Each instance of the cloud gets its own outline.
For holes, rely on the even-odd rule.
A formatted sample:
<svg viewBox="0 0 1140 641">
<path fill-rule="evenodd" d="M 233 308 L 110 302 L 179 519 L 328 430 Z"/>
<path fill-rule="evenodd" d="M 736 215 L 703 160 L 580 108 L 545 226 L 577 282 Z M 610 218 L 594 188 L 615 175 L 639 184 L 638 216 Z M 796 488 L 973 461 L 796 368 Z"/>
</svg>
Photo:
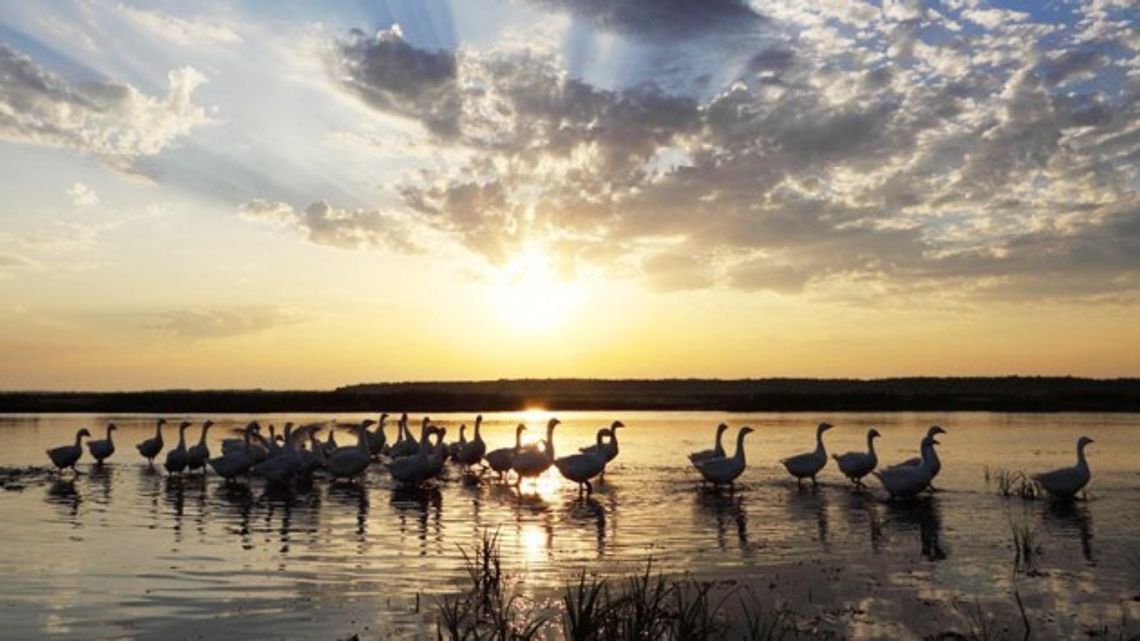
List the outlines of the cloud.
<svg viewBox="0 0 1140 641">
<path fill-rule="evenodd" d="M 91 207 L 100 204 L 100 198 L 97 192 L 82 182 L 75 182 L 66 192 L 76 207 Z"/>
<path fill-rule="evenodd" d="M 718 86 L 710 76 L 677 85 L 702 91 L 667 89 L 656 81 L 675 72 L 665 55 L 682 40 L 704 37 L 709 21 L 684 19 L 692 3 L 545 3 L 638 41 L 652 63 L 614 89 L 571 76 L 558 55 L 505 49 L 442 51 L 417 50 L 395 30 L 340 45 L 352 89 L 377 111 L 420 121 L 428 143 L 453 152 L 451 164 L 405 176 L 399 191 L 415 223 L 443 231 L 495 264 L 536 241 L 558 250 L 561 260 L 606 261 L 619 254 L 638 262 L 646 282 L 661 291 L 718 286 L 825 297 L 854 290 L 951 296 L 1086 296 L 1102 292 L 1140 291 L 1138 188 L 1140 184 L 1140 74 L 1125 80 L 1117 70 L 1140 64 L 1118 28 L 1120 7 L 1085 22 L 1041 23 L 1026 14 L 953 3 L 938 11 L 921 2 L 889 2 L 882 6 L 765 5 L 766 17 L 734 3 L 717 4 L 707 20 L 743 18 L 734 29 L 753 30 L 756 50 L 725 54 L 739 71 Z M 392 71 L 405 67 L 431 70 L 414 79 Z M 836 27 L 856 21 L 858 31 Z"/>
<path fill-rule="evenodd" d="M 291 325 L 305 321 L 305 316 L 297 311 L 268 305 L 251 305 L 247 306 L 204 308 L 179 308 L 146 312 L 142 314 L 142 325 L 146 329 L 184 339 L 197 340 L 222 339 L 259 333 L 278 327 Z M 139 316 L 132 315 L 137 323 Z"/>
<path fill-rule="evenodd" d="M 163 38 L 181 45 L 196 44 L 236 44 L 242 41 L 240 35 L 230 26 L 222 22 L 199 18 L 187 18 L 174 16 L 157 11 L 137 8 L 129 5 L 120 4 L 117 9 L 135 23 Z"/>
<path fill-rule="evenodd" d="M 73 83 L 45 69 L 29 57 L 4 44 L 0 44 L 0 140 L 69 149 L 98 156 L 114 166 L 128 168 L 135 157 L 156 155 L 197 126 L 208 121 L 206 110 L 192 102 L 193 91 L 206 81 L 206 77 L 194 68 L 186 67 L 169 72 L 167 78 L 169 86 L 166 96 L 151 97 L 129 85 L 100 81 Z"/>
<path fill-rule="evenodd" d="M 357 249 L 369 247 L 380 247 L 404 253 L 413 253 L 419 251 L 413 241 L 410 227 L 398 216 L 375 209 L 336 209 L 323 200 L 311 204 L 302 210 L 297 210 L 287 203 L 263 200 L 254 200 L 239 206 L 239 214 L 249 220 L 265 222 L 300 231 L 313 243 L 347 249 Z"/>
</svg>

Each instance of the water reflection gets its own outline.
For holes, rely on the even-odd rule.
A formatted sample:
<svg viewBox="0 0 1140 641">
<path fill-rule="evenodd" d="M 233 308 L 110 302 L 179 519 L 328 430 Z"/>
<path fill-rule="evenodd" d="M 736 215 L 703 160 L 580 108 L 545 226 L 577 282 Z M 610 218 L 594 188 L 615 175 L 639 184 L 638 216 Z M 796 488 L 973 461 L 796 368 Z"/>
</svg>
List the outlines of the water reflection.
<svg viewBox="0 0 1140 641">
<path fill-rule="evenodd" d="M 185 499 L 185 490 L 182 477 L 167 477 L 164 484 L 164 497 L 166 501 L 170 506 L 174 519 L 173 529 L 175 543 L 181 543 L 182 518 L 184 513 Z"/>
<path fill-rule="evenodd" d="M 247 550 L 252 549 L 251 531 L 250 524 L 252 509 L 254 502 L 254 497 L 249 487 L 240 483 L 223 483 L 218 486 L 216 495 L 219 499 L 231 508 L 236 515 L 236 519 L 227 518 L 228 523 L 236 521 L 236 532 L 239 536 L 242 549 Z"/>
<path fill-rule="evenodd" d="M 49 487 L 47 501 L 64 509 L 70 524 L 76 527 L 81 526 L 78 519 L 79 507 L 82 502 L 82 498 L 76 487 L 74 478 L 67 479 L 56 479 Z"/>
<path fill-rule="evenodd" d="M 98 490 L 98 493 L 93 500 L 100 505 L 110 506 L 111 492 L 114 474 L 112 466 L 105 464 L 103 465 L 97 465 L 92 467 L 88 479 L 89 484 Z"/>
<path fill-rule="evenodd" d="M 830 551 L 831 547 L 830 536 L 830 526 L 828 512 L 828 498 L 826 489 L 821 486 L 790 486 L 784 504 L 792 523 L 815 522 L 817 531 L 816 539 L 824 551 Z"/>
<path fill-rule="evenodd" d="M 366 539 L 368 520 L 369 502 L 367 489 L 359 483 L 342 483 L 338 482 L 329 486 L 328 495 L 330 501 L 344 505 L 356 507 L 356 525 L 355 532 L 358 545 L 357 554 L 365 553 L 362 546 Z"/>
<path fill-rule="evenodd" d="M 891 501 L 887 503 L 890 523 L 899 530 L 906 531 L 918 530 L 921 544 L 921 555 L 928 560 L 939 561 L 948 558 L 948 552 L 941 542 L 942 521 L 938 499 L 934 497 L 923 497 L 912 501 Z"/>
<path fill-rule="evenodd" d="M 864 490 L 853 490 L 848 492 L 841 508 L 841 513 L 850 525 L 852 531 L 866 527 L 870 544 L 872 551 L 876 553 L 880 552 L 882 540 L 882 521 L 878 507 L 878 502 L 871 493 Z"/>
<path fill-rule="evenodd" d="M 734 530 L 739 549 L 746 552 L 750 550 L 748 534 L 748 522 L 747 513 L 744 506 L 744 497 L 734 492 L 725 492 L 711 488 L 707 489 L 703 488 L 697 491 L 696 502 L 700 513 L 707 517 L 711 517 L 715 522 L 717 535 L 716 536 L 718 548 L 723 551 L 728 549 L 729 531 Z"/>
<path fill-rule="evenodd" d="M 1049 501 L 1044 512 L 1044 520 L 1047 525 L 1069 535 L 1076 534 L 1079 539 L 1084 560 L 1091 565 L 1096 563 L 1092 542 L 1093 538 L 1091 513 L 1083 502 L 1067 501 Z"/>
<path fill-rule="evenodd" d="M 565 505 L 565 510 L 572 522 L 593 522 L 596 533 L 596 550 L 599 557 L 603 555 L 605 550 L 607 518 L 605 509 L 593 496 L 569 500 Z"/>
<path fill-rule="evenodd" d="M 438 544 L 442 543 L 442 494 L 437 486 L 429 487 L 399 487 L 392 490 L 390 502 L 399 517 L 399 529 L 402 534 L 408 534 L 408 518 L 415 522 L 415 537 L 418 541 L 419 555 L 424 556 L 428 555 L 429 539 L 429 528 L 433 540 Z"/>
</svg>

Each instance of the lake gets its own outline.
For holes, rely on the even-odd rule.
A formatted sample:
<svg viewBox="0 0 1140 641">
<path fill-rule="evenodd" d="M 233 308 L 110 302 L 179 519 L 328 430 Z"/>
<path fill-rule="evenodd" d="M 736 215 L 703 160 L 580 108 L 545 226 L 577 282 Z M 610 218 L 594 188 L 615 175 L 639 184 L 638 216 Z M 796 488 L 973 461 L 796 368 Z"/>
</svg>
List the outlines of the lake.
<svg viewBox="0 0 1140 641">
<path fill-rule="evenodd" d="M 466 577 L 461 549 L 471 547 L 487 530 L 500 532 L 504 569 L 520 582 L 517 589 L 538 599 L 557 599 L 566 580 L 582 569 L 612 575 L 635 570 L 651 559 L 656 570 L 754 586 L 773 601 L 817 618 L 821 627 L 855 639 L 919 637 L 964 626 L 963 604 L 977 602 L 1019 622 L 1012 592 L 1018 591 L 1040 638 L 1077 636 L 1094 627 L 1140 618 L 1140 416 L 1127 414 L 846 413 L 828 414 L 727 414 L 711 412 L 560 412 L 555 441 L 560 454 L 593 442 L 595 429 L 621 419 L 620 454 L 590 500 L 579 500 L 575 486 L 550 472 L 520 493 L 487 478 L 480 484 L 463 483 L 456 469 L 431 489 L 398 489 L 379 464 L 358 487 L 319 479 L 308 492 L 267 491 L 260 480 L 228 487 L 218 477 L 173 479 L 148 469 L 133 444 L 153 434 L 153 415 L 0 415 L 0 466 L 47 465 L 44 449 L 70 442 L 80 426 L 102 439 L 106 422 L 115 421 L 117 452 L 104 469 L 95 470 L 85 448 L 79 477 L 31 474 L 0 493 L 0 622 L 4 638 L 121 639 L 240 638 L 336 639 L 358 634 L 363 638 L 435 639 L 435 598 L 460 590 Z M 830 461 L 817 488 L 797 488 L 777 461 L 814 447 L 814 425 L 823 419 L 837 426 L 824 436 L 830 454 L 865 448 L 866 429 L 878 427 L 881 462 L 910 458 L 929 424 L 944 426 L 939 452 L 944 466 L 932 497 L 910 503 L 890 504 L 875 479 L 865 493 L 854 492 Z M 1082 434 L 1096 439 L 1088 452 L 1093 475 L 1086 500 L 1067 505 L 999 497 L 986 469 L 1038 471 L 1074 464 L 1074 442 Z M 711 447 L 715 425 L 729 422 L 726 448 L 740 425 L 755 428 L 747 443 L 748 466 L 734 493 L 702 491 L 685 453 Z M 547 412 L 485 414 L 483 433 L 490 449 L 513 443 L 513 426 L 522 420 L 541 435 Z M 212 448 L 248 421 L 309 423 L 332 415 L 213 415 Z M 1032 571 L 1015 571 L 1011 523 L 1028 526 L 1041 550 Z M 454 429 L 474 415 L 439 414 L 432 421 Z M 177 426 L 163 431 L 169 448 L 177 438 Z M 349 432 L 337 432 L 341 444 L 354 442 Z M 342 423 L 366 416 L 337 415 Z M 199 422 L 205 417 L 165 416 Z M 186 433 L 196 441 L 198 424 Z"/>
</svg>

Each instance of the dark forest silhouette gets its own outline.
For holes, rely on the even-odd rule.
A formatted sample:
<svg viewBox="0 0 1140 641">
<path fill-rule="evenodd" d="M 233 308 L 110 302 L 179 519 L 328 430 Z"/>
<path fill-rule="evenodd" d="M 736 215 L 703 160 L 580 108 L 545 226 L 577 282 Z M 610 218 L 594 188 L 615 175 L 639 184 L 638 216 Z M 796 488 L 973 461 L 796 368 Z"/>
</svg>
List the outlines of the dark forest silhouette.
<svg viewBox="0 0 1140 641">
<path fill-rule="evenodd" d="M 878 411 L 1140 411 L 1140 379 L 1092 379 L 1068 377 L 1010 377 L 846 379 L 804 379 L 784 378 L 727 380 L 707 379 L 512 379 L 477 381 L 364 383 L 325 391 L 251 390 L 166 390 L 119 392 L 67 392 L 33 391 L 0 393 L 0 412 L 244 412 L 487 411 L 519 410 L 534 406 L 555 410 Z"/>
</svg>

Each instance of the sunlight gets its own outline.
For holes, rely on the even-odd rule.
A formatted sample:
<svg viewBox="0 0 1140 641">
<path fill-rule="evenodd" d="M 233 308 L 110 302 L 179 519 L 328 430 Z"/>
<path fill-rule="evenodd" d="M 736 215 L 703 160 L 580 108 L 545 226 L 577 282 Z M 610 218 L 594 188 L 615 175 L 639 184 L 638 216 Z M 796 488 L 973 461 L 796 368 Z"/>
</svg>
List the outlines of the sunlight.
<svg viewBox="0 0 1140 641">
<path fill-rule="evenodd" d="M 584 302 L 586 291 L 580 282 L 567 282 L 556 273 L 555 265 L 549 254 L 540 247 L 532 245 L 525 248 L 492 278 L 491 302 L 506 323 L 514 329 L 529 332 L 541 332 L 556 329 L 574 309 Z"/>
</svg>

